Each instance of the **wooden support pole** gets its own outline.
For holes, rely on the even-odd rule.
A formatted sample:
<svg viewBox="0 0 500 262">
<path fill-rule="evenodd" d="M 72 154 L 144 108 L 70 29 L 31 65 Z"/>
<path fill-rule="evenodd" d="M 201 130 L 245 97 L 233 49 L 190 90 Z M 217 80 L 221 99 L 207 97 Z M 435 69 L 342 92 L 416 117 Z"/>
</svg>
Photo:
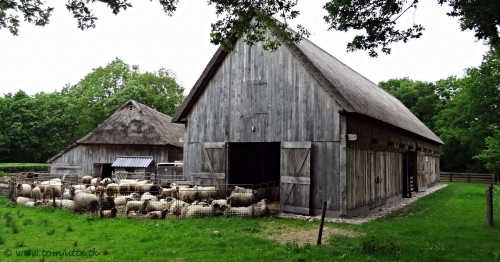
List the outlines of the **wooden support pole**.
<svg viewBox="0 0 500 262">
<path fill-rule="evenodd" d="M 493 187 L 491 184 L 486 191 L 486 221 L 488 226 L 492 227 L 493 225 Z"/>
<path fill-rule="evenodd" d="M 323 204 L 323 206 L 321 218 L 319 231 L 318 236 L 317 245 L 321 245 L 324 222 L 326 211 L 327 202 L 325 201 Z"/>
<path fill-rule="evenodd" d="M 55 188 L 54 187 L 50 188 L 52 189 L 52 193 L 53 203 L 53 207 L 56 207 L 55 198 Z"/>
</svg>

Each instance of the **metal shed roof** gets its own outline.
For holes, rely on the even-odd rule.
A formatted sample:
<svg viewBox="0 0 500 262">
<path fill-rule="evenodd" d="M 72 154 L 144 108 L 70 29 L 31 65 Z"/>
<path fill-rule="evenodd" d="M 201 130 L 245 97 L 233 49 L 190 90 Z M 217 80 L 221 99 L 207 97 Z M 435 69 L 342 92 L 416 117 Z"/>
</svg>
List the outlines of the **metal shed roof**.
<svg viewBox="0 0 500 262">
<path fill-rule="evenodd" d="M 111 167 L 134 167 L 145 168 L 149 166 L 153 160 L 153 157 L 118 157 L 114 162 Z"/>
</svg>

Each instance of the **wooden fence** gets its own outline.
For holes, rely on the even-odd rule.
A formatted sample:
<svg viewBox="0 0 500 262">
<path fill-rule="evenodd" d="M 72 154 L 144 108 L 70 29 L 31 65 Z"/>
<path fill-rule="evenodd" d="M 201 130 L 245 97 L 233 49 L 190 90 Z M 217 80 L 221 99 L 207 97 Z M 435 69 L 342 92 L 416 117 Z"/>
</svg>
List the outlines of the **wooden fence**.
<svg viewBox="0 0 500 262">
<path fill-rule="evenodd" d="M 440 181 L 443 182 L 458 182 L 475 183 L 494 184 L 495 182 L 495 174 L 470 173 L 461 173 L 445 172 L 441 172 L 440 175 Z"/>
</svg>

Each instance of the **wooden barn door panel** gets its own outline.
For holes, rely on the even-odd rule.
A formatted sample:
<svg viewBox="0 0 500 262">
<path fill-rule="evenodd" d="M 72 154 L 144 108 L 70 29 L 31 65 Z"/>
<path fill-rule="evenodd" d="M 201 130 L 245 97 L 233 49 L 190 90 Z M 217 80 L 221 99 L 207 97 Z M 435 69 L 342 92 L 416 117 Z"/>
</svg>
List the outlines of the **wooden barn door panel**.
<svg viewBox="0 0 500 262">
<path fill-rule="evenodd" d="M 227 146 L 223 141 L 219 143 L 203 143 L 201 155 L 202 161 L 201 169 L 201 173 L 196 173 L 192 174 L 193 180 L 194 183 L 200 185 L 221 185 L 225 184 L 226 172 L 226 166 Z"/>
<path fill-rule="evenodd" d="M 280 202 L 282 211 L 308 215 L 310 214 L 310 196 L 311 152 L 311 142 L 283 142 L 281 149 L 281 171 Z"/>
</svg>

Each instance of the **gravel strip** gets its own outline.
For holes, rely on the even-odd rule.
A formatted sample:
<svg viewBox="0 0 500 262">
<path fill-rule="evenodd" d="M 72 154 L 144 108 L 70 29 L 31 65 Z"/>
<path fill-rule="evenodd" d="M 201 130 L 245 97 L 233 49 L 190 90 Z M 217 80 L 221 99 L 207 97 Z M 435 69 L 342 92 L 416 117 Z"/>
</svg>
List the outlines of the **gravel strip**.
<svg viewBox="0 0 500 262">
<path fill-rule="evenodd" d="M 383 205 L 370 210 L 369 211 L 350 218 L 342 217 L 325 218 L 325 222 L 336 222 L 352 224 L 360 224 L 374 220 L 385 216 L 390 213 L 400 209 L 416 201 L 421 198 L 430 194 L 447 186 L 447 184 L 437 184 L 423 192 L 412 192 L 412 198 L 401 198 L 393 202 L 389 203 Z M 312 222 L 317 222 L 321 220 L 321 216 L 309 216 L 299 215 L 287 213 L 280 213 L 277 217 L 286 218 L 297 219 Z"/>
</svg>

